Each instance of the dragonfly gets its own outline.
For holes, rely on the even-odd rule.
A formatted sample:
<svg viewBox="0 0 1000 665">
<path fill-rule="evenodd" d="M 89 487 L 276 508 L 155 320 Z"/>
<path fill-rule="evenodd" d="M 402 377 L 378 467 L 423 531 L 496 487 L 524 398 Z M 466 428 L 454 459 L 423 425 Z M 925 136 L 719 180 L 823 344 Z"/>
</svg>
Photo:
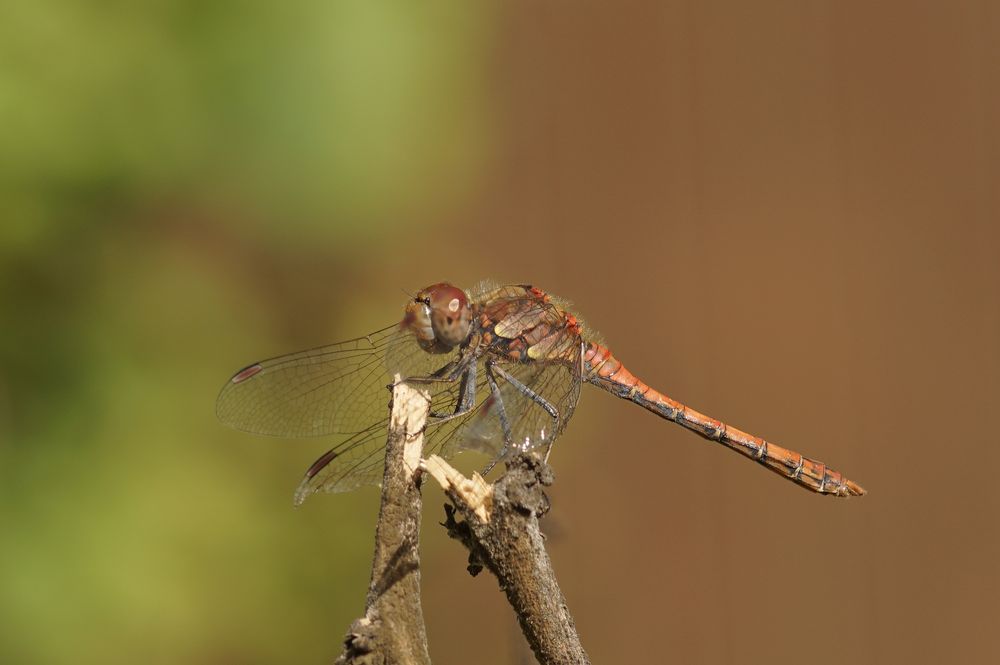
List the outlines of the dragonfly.
<svg viewBox="0 0 1000 665">
<path fill-rule="evenodd" d="M 402 321 L 362 337 L 256 362 L 236 372 L 221 390 L 215 408 L 224 424 L 254 434 L 290 438 L 339 435 L 339 442 L 310 466 L 295 493 L 296 506 L 313 493 L 347 491 L 381 482 L 388 416 L 386 387 L 396 378 L 426 386 L 432 403 L 425 433 L 425 455 L 436 454 L 448 459 L 465 450 L 485 453 L 492 461 L 483 475 L 497 462 L 524 451 L 547 455 L 575 412 L 583 382 L 591 384 L 741 454 L 814 493 L 839 497 L 862 496 L 866 490 L 825 464 L 711 418 L 655 390 L 632 374 L 568 307 L 568 303 L 530 284 L 502 285 L 485 282 L 467 292 L 444 281 L 421 289 L 406 305 Z"/>
</svg>

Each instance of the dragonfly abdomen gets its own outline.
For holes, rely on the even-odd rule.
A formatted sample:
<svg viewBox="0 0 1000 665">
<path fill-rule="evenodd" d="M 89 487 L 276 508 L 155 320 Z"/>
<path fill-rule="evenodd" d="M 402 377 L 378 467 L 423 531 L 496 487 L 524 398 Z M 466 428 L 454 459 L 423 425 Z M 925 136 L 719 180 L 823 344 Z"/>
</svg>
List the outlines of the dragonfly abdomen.
<svg viewBox="0 0 1000 665">
<path fill-rule="evenodd" d="M 621 398 L 629 400 L 666 419 L 681 425 L 710 440 L 718 442 L 760 463 L 767 468 L 814 492 L 839 496 L 863 495 L 865 490 L 836 471 L 829 468 L 823 463 L 806 457 L 799 453 L 769 442 L 700 413 L 653 389 L 633 375 L 603 346 L 592 342 L 587 345 L 583 359 L 584 379 Z"/>
</svg>

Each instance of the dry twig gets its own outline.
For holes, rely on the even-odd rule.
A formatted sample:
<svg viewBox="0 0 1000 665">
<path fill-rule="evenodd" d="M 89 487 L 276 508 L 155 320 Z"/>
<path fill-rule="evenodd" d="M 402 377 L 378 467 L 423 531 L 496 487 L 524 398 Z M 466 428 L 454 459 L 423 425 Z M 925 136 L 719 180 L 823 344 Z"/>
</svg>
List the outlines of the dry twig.
<svg viewBox="0 0 1000 665">
<path fill-rule="evenodd" d="M 553 482 L 551 470 L 542 461 L 531 455 L 519 455 L 507 463 L 507 473 L 493 485 L 489 485 L 476 473 L 470 480 L 435 455 L 424 462 L 424 469 L 437 480 L 455 506 L 446 506 L 446 526 L 450 536 L 461 541 L 469 551 L 469 570 L 474 576 L 485 566 L 495 575 L 517 616 L 523 632 L 537 659 L 543 665 L 589 663 L 544 546 L 544 538 L 537 519 L 548 511 L 549 503 L 542 489 Z M 464 521 L 455 520 L 456 512 Z"/>
<path fill-rule="evenodd" d="M 345 641 L 345 650 L 336 663 L 359 665 L 374 665 L 384 663 L 430 664 L 420 597 L 420 574 L 418 548 L 421 513 L 420 479 L 418 471 L 425 424 L 430 402 L 427 393 L 400 382 L 397 375 L 393 393 L 379 516 L 376 531 L 376 545 L 365 615 L 353 623 Z"/>
<path fill-rule="evenodd" d="M 421 604 L 418 544 L 421 510 L 419 468 L 435 477 L 455 506 L 446 506 L 448 532 L 469 549 L 469 571 L 475 575 L 485 566 L 495 575 L 517 616 L 527 641 L 541 665 L 589 663 L 551 566 L 538 520 L 550 507 L 542 488 L 552 483 L 551 469 L 533 455 L 520 455 L 507 463 L 507 473 L 492 486 L 476 473 L 469 480 L 438 456 L 419 461 L 429 404 L 427 393 L 397 382 L 393 394 L 380 513 L 376 530 L 376 545 L 365 615 L 353 623 L 337 663 L 345 665 L 380 665 L 384 663 L 430 664 Z"/>
</svg>

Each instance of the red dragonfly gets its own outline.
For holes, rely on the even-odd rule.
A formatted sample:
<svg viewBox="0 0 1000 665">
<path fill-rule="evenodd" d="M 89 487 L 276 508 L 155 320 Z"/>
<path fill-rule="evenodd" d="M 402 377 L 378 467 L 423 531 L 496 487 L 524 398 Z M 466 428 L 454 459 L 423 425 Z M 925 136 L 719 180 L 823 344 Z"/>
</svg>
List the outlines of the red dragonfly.
<svg viewBox="0 0 1000 665">
<path fill-rule="evenodd" d="M 224 386 L 217 400 L 217 415 L 225 424 L 250 433 L 287 437 L 305 437 L 338 434 L 346 437 L 309 467 L 296 493 L 296 505 L 314 492 L 341 492 L 382 481 L 384 439 L 388 419 L 386 386 L 397 372 L 404 380 L 426 384 L 432 394 L 431 413 L 425 435 L 425 453 L 450 457 L 463 450 L 483 451 L 496 462 L 516 452 L 545 449 L 545 456 L 574 413 L 583 381 L 590 383 L 740 453 L 813 492 L 838 496 L 862 496 L 866 490 L 826 465 L 710 418 L 664 395 L 639 380 L 568 311 L 564 302 L 531 285 L 481 285 L 469 294 L 450 284 L 438 283 L 423 289 L 407 304 L 402 322 L 359 338 L 254 363 L 236 373 Z"/>
</svg>

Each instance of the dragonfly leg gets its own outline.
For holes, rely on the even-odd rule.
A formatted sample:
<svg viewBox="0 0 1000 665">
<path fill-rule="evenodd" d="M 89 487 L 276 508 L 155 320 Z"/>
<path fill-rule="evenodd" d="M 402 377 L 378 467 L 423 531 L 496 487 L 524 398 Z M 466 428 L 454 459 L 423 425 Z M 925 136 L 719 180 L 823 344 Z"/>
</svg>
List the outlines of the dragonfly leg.
<svg viewBox="0 0 1000 665">
<path fill-rule="evenodd" d="M 553 419 L 558 421 L 559 417 L 559 413 L 556 407 L 546 400 L 536 392 L 497 365 L 493 365 L 492 370 L 499 376 L 503 378 L 513 387 L 519 392 L 526 396 L 548 412 Z"/>
<path fill-rule="evenodd" d="M 506 457 L 512 445 L 512 431 L 510 423 L 507 417 L 499 386 L 494 375 L 495 365 L 494 361 L 487 361 L 486 366 L 486 370 L 487 380 L 490 387 L 492 399 L 493 399 L 497 409 L 497 414 L 500 421 L 504 439 L 504 444 L 502 449 L 498 455 L 486 466 L 481 475 L 486 476 L 494 467 L 499 460 Z"/>
<path fill-rule="evenodd" d="M 428 384 L 437 383 L 452 383 L 462 377 L 471 362 L 475 362 L 475 354 L 466 354 L 447 363 L 439 369 L 427 376 L 414 376 L 406 377 L 388 386 L 390 390 L 398 383 Z"/>
<path fill-rule="evenodd" d="M 536 392 L 521 382 L 513 376 L 498 366 L 494 366 L 493 370 L 519 392 L 526 396 L 546 411 L 547 411 L 554 421 L 554 431 L 558 430 L 559 418 L 559 413 L 557 408 Z M 543 461 L 547 462 L 551 451 L 554 440 L 550 440 L 547 445 Z"/>
<path fill-rule="evenodd" d="M 435 425 L 443 423 L 466 414 L 471 410 L 475 404 L 476 392 L 477 370 L 476 364 L 472 362 L 462 375 L 459 396 L 455 409 L 452 413 L 431 412 L 430 415 L 435 420 L 428 425 Z"/>
</svg>

